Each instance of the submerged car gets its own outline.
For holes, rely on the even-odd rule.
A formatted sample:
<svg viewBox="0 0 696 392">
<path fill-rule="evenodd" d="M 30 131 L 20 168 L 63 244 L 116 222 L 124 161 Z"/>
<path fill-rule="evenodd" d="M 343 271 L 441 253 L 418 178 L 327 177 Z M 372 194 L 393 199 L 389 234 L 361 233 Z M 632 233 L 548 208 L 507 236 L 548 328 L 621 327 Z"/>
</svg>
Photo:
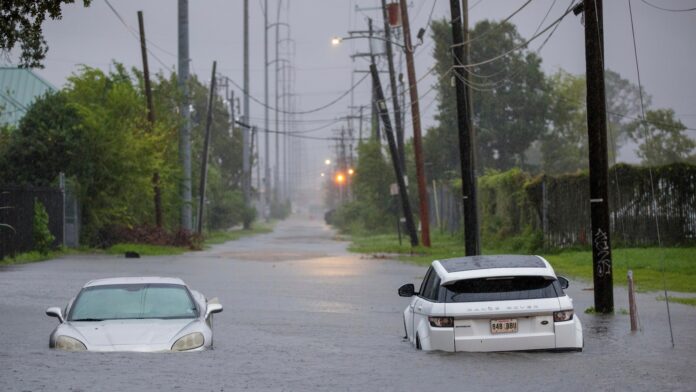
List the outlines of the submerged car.
<svg viewBox="0 0 696 392">
<path fill-rule="evenodd" d="M 568 279 L 556 276 L 553 269 L 546 260 L 538 256 L 516 255 L 497 255 L 493 256 L 471 256 L 433 261 L 424 278 L 419 291 L 415 292 L 414 284 L 405 284 L 398 291 L 401 297 L 414 297 L 404 312 L 404 326 L 407 339 L 418 349 L 429 350 L 478 352 L 528 350 L 572 350 L 581 351 L 583 347 L 583 336 L 581 322 L 574 312 L 572 299 L 563 292 L 568 286 Z"/>
<path fill-rule="evenodd" d="M 208 300 L 201 293 L 189 289 L 181 279 L 157 277 L 125 277 L 94 280 L 86 283 L 76 297 L 70 300 L 63 311 L 58 307 L 52 307 L 46 310 L 46 315 L 58 318 L 60 323 L 50 335 L 49 347 L 69 351 L 125 351 L 148 352 L 177 351 L 201 351 L 213 346 L 212 315 L 223 310 L 217 299 Z"/>
</svg>

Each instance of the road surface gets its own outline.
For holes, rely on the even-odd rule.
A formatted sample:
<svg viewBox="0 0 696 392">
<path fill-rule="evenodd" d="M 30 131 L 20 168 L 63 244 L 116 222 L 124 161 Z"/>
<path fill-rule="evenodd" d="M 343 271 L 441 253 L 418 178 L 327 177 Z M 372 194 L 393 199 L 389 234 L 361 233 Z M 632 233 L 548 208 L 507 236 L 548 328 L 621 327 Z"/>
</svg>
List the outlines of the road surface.
<svg viewBox="0 0 696 392">
<path fill-rule="evenodd" d="M 406 282 L 419 284 L 426 268 L 395 261 L 368 258 L 346 252 L 347 243 L 334 240 L 334 233 L 321 222 L 295 218 L 279 223 L 274 232 L 219 245 L 208 250 L 176 256 L 129 259 L 111 256 L 71 256 L 45 262 L 0 268 L 0 391 L 278 391 L 394 391 L 437 390 L 460 391 L 545 391 L 628 390 L 637 391 L 696 390 L 696 308 L 673 303 L 672 310 L 676 347 L 671 347 L 664 303 L 655 301 L 656 293 L 639 294 L 638 303 L 643 331 L 630 334 L 628 315 L 598 316 L 581 313 L 592 304 L 592 294 L 582 282 L 572 282 L 569 291 L 584 323 L 585 349 L 582 353 L 420 353 L 403 340 L 402 311 L 409 301 L 396 295 L 397 287 Z M 63 306 L 87 280 L 103 277 L 142 275 L 177 276 L 209 297 L 219 297 L 225 312 L 215 316 L 215 349 L 200 353 L 145 354 L 129 353 L 71 353 L 48 350 L 48 336 L 58 320 L 43 315 L 47 306 Z M 617 309 L 627 309 L 625 290 L 616 288 Z"/>
</svg>

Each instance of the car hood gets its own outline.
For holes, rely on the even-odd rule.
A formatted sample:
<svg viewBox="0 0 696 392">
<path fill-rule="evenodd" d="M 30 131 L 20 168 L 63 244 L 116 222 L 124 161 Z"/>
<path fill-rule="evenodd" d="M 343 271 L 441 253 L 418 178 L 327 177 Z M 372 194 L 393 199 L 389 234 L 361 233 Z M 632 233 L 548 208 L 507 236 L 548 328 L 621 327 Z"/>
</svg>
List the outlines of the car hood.
<svg viewBox="0 0 696 392">
<path fill-rule="evenodd" d="M 70 322 L 70 327 L 80 336 L 74 336 L 81 340 L 91 349 L 98 347 L 145 346 L 156 346 L 167 345 L 178 335 L 191 324 L 195 323 L 198 319 L 143 319 L 141 320 L 108 320 L 96 322 Z"/>
</svg>

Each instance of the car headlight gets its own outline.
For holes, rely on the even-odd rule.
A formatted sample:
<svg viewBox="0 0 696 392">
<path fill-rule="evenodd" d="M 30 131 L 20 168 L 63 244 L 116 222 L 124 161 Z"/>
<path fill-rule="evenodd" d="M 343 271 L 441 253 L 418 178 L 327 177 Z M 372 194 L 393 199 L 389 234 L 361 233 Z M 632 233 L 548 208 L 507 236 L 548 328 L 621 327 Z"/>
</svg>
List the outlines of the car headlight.
<svg viewBox="0 0 696 392">
<path fill-rule="evenodd" d="M 558 311 L 553 313 L 554 321 L 557 322 L 569 321 L 573 319 L 573 313 L 574 313 L 572 309 L 568 310 Z"/>
<path fill-rule="evenodd" d="M 198 332 L 194 332 L 186 335 L 178 339 L 174 344 L 171 349 L 173 351 L 185 351 L 194 349 L 200 347 L 204 344 L 204 338 L 202 333 Z"/>
<path fill-rule="evenodd" d="M 453 318 L 451 317 L 428 317 L 430 325 L 433 327 L 442 327 L 440 328 L 448 327 L 452 327 L 453 325 Z"/>
<path fill-rule="evenodd" d="M 80 341 L 74 338 L 66 336 L 61 335 L 56 338 L 55 348 L 66 351 L 86 351 L 87 349 L 85 345 Z"/>
</svg>

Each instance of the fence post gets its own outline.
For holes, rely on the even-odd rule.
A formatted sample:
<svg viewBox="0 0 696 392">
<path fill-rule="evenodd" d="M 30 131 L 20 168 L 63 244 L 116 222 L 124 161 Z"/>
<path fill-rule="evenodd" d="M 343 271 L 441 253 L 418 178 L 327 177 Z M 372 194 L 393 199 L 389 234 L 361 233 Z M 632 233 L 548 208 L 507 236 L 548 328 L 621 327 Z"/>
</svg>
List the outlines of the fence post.
<svg viewBox="0 0 696 392">
<path fill-rule="evenodd" d="M 632 270 L 628 270 L 627 274 L 628 284 L 629 313 L 630 319 L 631 331 L 634 332 L 638 330 L 637 313 L 637 308 L 635 298 L 635 291 L 634 287 L 633 274 Z"/>
</svg>

